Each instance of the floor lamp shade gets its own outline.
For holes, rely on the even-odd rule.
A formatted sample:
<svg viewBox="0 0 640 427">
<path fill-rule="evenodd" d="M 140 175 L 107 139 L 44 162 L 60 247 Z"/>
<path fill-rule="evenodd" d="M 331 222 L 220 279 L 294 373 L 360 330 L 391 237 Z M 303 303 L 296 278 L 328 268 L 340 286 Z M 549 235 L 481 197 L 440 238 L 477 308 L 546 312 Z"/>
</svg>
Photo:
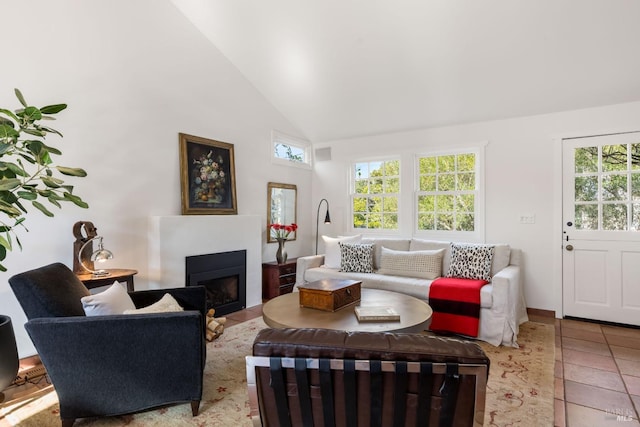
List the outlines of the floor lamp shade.
<svg viewBox="0 0 640 427">
<path fill-rule="evenodd" d="M 11 318 L 4 315 L 0 315 L 0 392 L 8 387 L 16 378 L 19 367 L 19 361 L 14 332 L 12 325 Z"/>
<path fill-rule="evenodd" d="M 319 203 L 317 213 L 317 217 L 316 238 L 316 242 L 315 253 L 317 256 L 318 250 L 319 226 L 320 210 L 322 203 L 325 202 L 326 204 L 326 211 L 324 223 L 326 224 L 330 224 L 331 222 L 329 210 L 329 205 L 328 200 L 323 198 Z"/>
</svg>

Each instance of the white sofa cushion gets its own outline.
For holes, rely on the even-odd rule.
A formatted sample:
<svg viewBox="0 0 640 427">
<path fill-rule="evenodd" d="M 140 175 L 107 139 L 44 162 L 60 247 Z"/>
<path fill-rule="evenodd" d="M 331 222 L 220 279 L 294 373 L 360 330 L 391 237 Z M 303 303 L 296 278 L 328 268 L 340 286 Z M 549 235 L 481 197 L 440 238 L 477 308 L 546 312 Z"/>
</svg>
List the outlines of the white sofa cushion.
<svg viewBox="0 0 640 427">
<path fill-rule="evenodd" d="M 339 244 L 339 242 L 352 243 L 359 243 L 361 240 L 361 235 L 349 236 L 334 238 L 323 235 L 322 238 L 324 242 L 325 246 L 325 256 L 324 260 L 325 264 L 325 267 L 329 268 L 340 269 L 341 254 Z"/>
<path fill-rule="evenodd" d="M 420 239 L 414 239 L 416 238 L 410 240 L 410 251 L 435 250 L 444 249 L 442 271 L 444 275 L 449 269 L 451 258 L 451 242 L 447 241 L 430 240 Z"/>
<path fill-rule="evenodd" d="M 340 271 L 346 272 L 350 272 L 373 273 L 373 244 L 361 243 L 351 243 L 339 242 L 340 252 L 341 250 Z"/>
<path fill-rule="evenodd" d="M 392 275 L 430 279 L 434 279 L 442 275 L 442 258 L 444 253 L 444 249 L 429 251 L 399 251 L 388 249 L 384 245 L 381 249 L 381 261 L 378 273 L 388 275 Z"/>
<path fill-rule="evenodd" d="M 491 276 L 493 276 L 500 271 L 505 268 L 510 264 L 511 249 L 508 244 L 494 244 L 495 247 L 491 269 Z"/>
<path fill-rule="evenodd" d="M 410 251 L 410 239 L 402 239 L 380 238 L 362 238 L 362 243 L 374 243 L 374 255 L 373 266 L 374 270 L 380 269 L 381 257 L 381 251 L 382 247 L 394 250 L 403 251 Z"/>
</svg>

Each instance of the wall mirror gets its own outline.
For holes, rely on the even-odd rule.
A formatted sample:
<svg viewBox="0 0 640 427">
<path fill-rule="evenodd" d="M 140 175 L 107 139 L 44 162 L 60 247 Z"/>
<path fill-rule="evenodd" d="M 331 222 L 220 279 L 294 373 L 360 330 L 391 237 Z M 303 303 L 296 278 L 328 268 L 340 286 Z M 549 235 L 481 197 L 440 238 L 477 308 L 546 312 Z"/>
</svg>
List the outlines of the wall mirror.
<svg viewBox="0 0 640 427">
<path fill-rule="evenodd" d="M 297 185 L 270 182 L 268 184 L 267 217 L 267 242 L 269 243 L 278 241 L 274 237 L 270 224 L 276 224 L 288 225 L 293 223 L 297 223 L 296 219 L 297 203 Z M 297 237 L 296 232 L 291 232 L 288 237 L 288 240 L 296 240 Z"/>
</svg>

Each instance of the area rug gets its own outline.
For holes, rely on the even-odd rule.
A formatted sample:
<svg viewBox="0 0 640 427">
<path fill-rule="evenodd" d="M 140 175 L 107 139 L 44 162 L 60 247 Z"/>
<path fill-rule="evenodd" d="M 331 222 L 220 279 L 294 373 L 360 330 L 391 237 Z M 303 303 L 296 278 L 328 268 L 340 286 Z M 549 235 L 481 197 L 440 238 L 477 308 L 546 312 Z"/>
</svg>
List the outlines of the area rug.
<svg viewBox="0 0 640 427">
<path fill-rule="evenodd" d="M 485 426 L 553 426 L 554 370 L 554 329 L 552 325 L 528 322 L 521 326 L 518 349 L 481 344 L 491 361 L 486 408 Z M 258 318 L 227 328 L 220 338 L 208 344 L 203 399 L 198 417 L 191 417 L 190 404 L 181 404 L 137 414 L 116 417 L 78 420 L 74 426 L 119 426 L 137 427 L 148 426 L 231 426 L 250 426 L 244 356 L 250 354 L 252 341 L 259 330 L 267 326 Z M 0 418 L 8 426 L 59 427 L 57 396 L 51 388 L 15 401 L 8 405 L 0 408 Z"/>
</svg>

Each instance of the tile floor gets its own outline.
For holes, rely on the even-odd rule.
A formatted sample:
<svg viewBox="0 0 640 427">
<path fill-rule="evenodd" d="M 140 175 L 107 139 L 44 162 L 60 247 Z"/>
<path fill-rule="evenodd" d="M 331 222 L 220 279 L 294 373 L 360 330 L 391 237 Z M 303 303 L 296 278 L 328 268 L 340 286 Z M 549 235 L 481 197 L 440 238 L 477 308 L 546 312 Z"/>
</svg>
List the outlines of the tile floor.
<svg viewBox="0 0 640 427">
<path fill-rule="evenodd" d="M 555 394 L 555 427 L 596 427 L 612 425 L 638 425 L 638 410 L 640 410 L 640 329 L 604 325 L 576 320 L 544 318 L 530 315 L 530 320 L 555 324 L 556 335 Z"/>
<path fill-rule="evenodd" d="M 560 319 L 535 315 L 530 315 L 530 320 L 551 324 L 555 324 L 556 334 L 555 395 L 555 427 L 580 427 L 621 426 L 620 421 L 626 426 L 640 425 L 638 418 L 640 407 L 640 329 L 625 328 L 572 320 Z M 260 316 L 262 312 L 262 306 L 258 306 L 227 315 L 226 328 Z M 23 396 L 28 393 L 35 393 L 37 389 L 47 385 L 41 383 L 39 388 L 27 385 L 13 388 L 8 394 L 7 398 Z M 4 420 L 0 419 L 0 427 L 7 425 Z M 29 361 L 23 361 L 27 367 L 33 362 Z"/>
</svg>

